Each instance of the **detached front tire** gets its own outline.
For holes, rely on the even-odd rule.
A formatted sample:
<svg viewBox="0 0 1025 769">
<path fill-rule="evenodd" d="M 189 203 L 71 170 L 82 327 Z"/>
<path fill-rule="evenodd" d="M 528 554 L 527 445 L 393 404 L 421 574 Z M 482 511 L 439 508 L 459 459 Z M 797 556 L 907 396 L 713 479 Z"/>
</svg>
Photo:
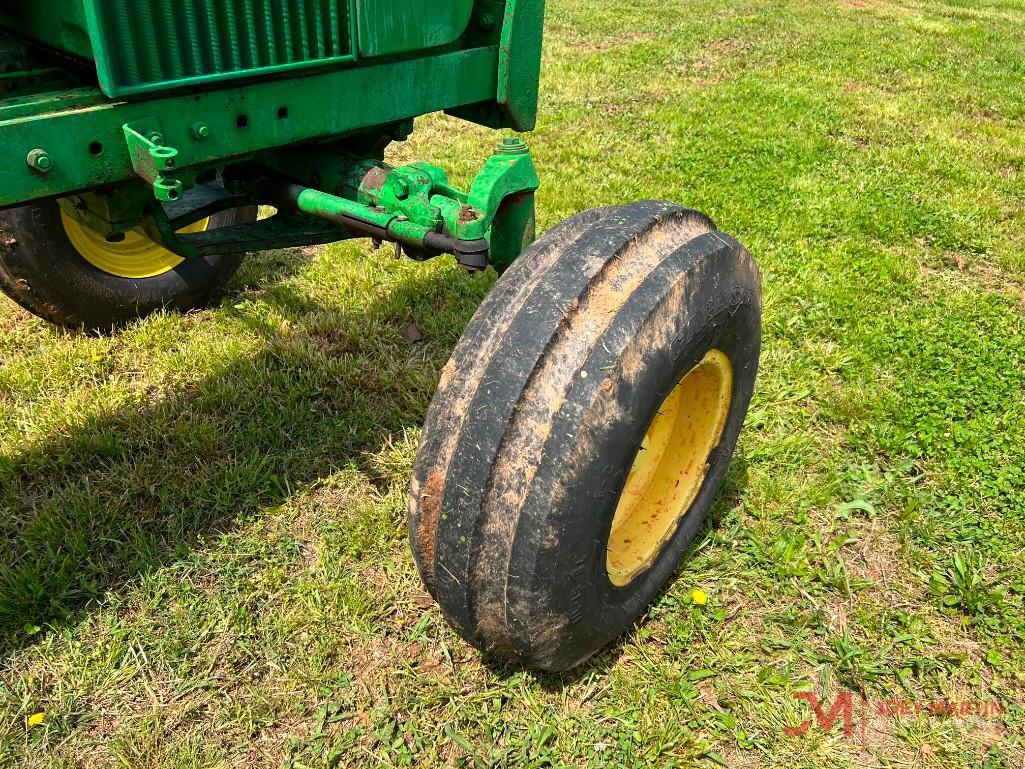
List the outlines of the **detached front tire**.
<svg viewBox="0 0 1025 769">
<path fill-rule="evenodd" d="M 54 324 L 104 331 L 162 308 L 184 311 L 204 306 L 219 294 L 241 263 L 243 253 L 184 260 L 150 240 L 140 229 L 127 232 L 123 240 L 112 242 L 61 212 L 58 202 L 51 200 L 0 211 L 0 289 L 28 311 Z M 220 227 L 256 220 L 256 208 L 240 208 L 216 214 L 186 231 Z"/>
<path fill-rule="evenodd" d="M 648 201 L 578 214 L 546 233 L 506 271 L 470 322 L 445 369 L 429 411 L 413 471 L 409 524 L 413 553 L 425 584 L 460 635 L 482 650 L 542 669 L 563 670 L 577 665 L 628 628 L 663 588 L 707 515 L 728 467 L 753 391 L 760 346 L 760 283 L 756 264 L 739 242 L 720 232 L 703 214 L 666 203 Z"/>
</svg>

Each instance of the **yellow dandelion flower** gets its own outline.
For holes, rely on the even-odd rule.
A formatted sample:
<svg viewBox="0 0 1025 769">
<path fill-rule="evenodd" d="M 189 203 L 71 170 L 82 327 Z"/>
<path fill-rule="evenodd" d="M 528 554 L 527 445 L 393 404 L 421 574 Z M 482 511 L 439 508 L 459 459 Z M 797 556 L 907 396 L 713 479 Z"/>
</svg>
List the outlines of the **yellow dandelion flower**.
<svg viewBox="0 0 1025 769">
<path fill-rule="evenodd" d="M 702 606 L 707 604 L 708 597 L 704 590 L 696 588 L 691 591 L 690 596 L 692 602 L 696 605 Z"/>
<path fill-rule="evenodd" d="M 45 716 L 45 712 L 38 712 L 33 714 L 28 717 L 27 722 L 29 727 L 35 727 L 43 724 Z"/>
</svg>

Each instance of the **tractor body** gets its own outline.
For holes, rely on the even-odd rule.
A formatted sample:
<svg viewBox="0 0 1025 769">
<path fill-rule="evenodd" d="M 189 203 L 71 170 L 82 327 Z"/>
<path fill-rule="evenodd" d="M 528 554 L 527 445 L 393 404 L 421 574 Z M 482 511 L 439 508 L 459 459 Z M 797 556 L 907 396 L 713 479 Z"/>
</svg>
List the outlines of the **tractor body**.
<svg viewBox="0 0 1025 769">
<path fill-rule="evenodd" d="M 487 126 L 523 131 L 533 127 L 536 111 L 543 0 L 145 0 L 26 0 L 3 4 L 0 13 L 0 209 L 43 199 L 60 199 L 62 211 L 108 238 L 135 227 L 183 258 L 333 240 L 357 235 L 397 241 L 413 256 L 463 252 L 468 266 L 484 267 L 494 228 L 499 260 L 510 261 L 531 238 L 525 209 L 537 182 L 528 154 L 520 144 L 507 146 L 466 193 L 449 187 L 442 170 L 422 163 L 401 171 L 381 164 L 384 146 L 409 134 L 414 117 L 441 110 Z M 271 223 L 178 236 L 179 231 L 219 210 L 258 203 L 276 205 L 280 213 Z"/>
</svg>

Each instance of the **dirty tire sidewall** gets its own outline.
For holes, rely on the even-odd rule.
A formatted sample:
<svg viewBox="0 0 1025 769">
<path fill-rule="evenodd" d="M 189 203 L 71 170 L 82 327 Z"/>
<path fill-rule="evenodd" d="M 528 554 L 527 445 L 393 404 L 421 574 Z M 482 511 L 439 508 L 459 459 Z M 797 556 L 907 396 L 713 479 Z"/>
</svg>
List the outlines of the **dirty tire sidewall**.
<svg viewBox="0 0 1025 769">
<path fill-rule="evenodd" d="M 628 628 L 665 585 L 706 516 L 725 474 L 753 391 L 760 344 L 760 284 L 756 265 L 744 248 L 700 214 L 671 204 L 647 201 L 576 216 L 543 236 L 501 279 L 471 322 L 445 370 L 427 419 L 414 468 L 410 508 L 410 534 L 414 555 L 425 582 L 456 629 L 479 648 L 544 669 L 559 670 L 578 664 Z M 606 570 L 606 543 L 619 496 L 648 425 L 666 396 L 712 347 L 725 353 L 733 366 L 733 388 L 727 421 L 700 489 L 683 520 L 649 567 L 622 588 L 612 584 Z"/>
<path fill-rule="evenodd" d="M 55 324 L 98 331 L 106 331 L 159 309 L 185 311 L 205 306 L 218 296 L 240 264 L 244 255 L 240 253 L 186 260 L 168 272 L 148 278 L 123 278 L 100 270 L 80 256 L 65 234 L 57 202 L 52 200 L 34 203 L 0 212 L 0 289 L 27 310 Z M 256 220 L 256 208 L 246 207 L 214 214 L 210 227 L 217 228 Z"/>
<path fill-rule="evenodd" d="M 556 421 L 537 474 L 559 479 L 551 484 L 535 484 L 523 507 L 523 516 L 513 545 L 507 595 L 510 619 L 507 632 L 518 655 L 550 669 L 565 669 L 577 665 L 631 627 L 672 576 L 693 539 L 703 526 L 730 464 L 752 395 L 760 350 L 760 319 L 757 284 L 742 285 L 728 280 L 734 257 L 741 255 L 731 243 L 699 256 L 710 268 L 702 271 L 697 263 L 687 279 L 699 285 L 685 292 L 685 308 L 667 298 L 660 280 L 641 289 L 635 303 L 646 307 L 656 293 L 663 293 L 649 318 L 638 324 L 627 307 L 608 333 L 633 335 L 622 356 L 634 353 L 639 367 L 631 378 L 614 381 L 609 396 L 592 398 L 585 384 L 567 397 L 570 405 L 578 399 L 587 416 L 573 428 L 566 417 Z M 724 352 L 734 368 L 731 402 L 720 441 L 707 458 L 709 466 L 699 492 L 673 534 L 651 564 L 624 587 L 613 585 L 607 573 L 606 550 L 613 518 L 626 477 L 646 431 L 663 400 L 712 348 Z M 583 369 L 599 373 L 617 365 L 601 344 Z M 672 337 L 650 344 L 656 326 L 666 322 L 669 314 L 678 316 Z M 551 624 L 559 629 L 557 641 L 547 640 L 539 630 Z M 731 265 L 724 272 L 716 257 Z"/>
</svg>

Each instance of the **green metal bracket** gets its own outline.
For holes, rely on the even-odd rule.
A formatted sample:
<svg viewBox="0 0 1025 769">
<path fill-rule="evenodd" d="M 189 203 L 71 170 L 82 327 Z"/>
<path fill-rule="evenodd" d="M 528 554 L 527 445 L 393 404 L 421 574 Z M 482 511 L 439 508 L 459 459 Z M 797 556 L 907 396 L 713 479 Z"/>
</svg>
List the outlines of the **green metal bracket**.
<svg viewBox="0 0 1025 769">
<path fill-rule="evenodd" d="M 528 147 L 515 136 L 505 137 L 472 182 L 468 193 L 451 185 L 443 168 L 422 161 L 396 168 L 374 159 L 359 158 L 336 151 L 304 148 L 286 156 L 278 154 L 263 159 L 282 176 L 302 181 L 307 188 L 297 200 L 299 211 L 335 220 L 341 215 L 369 222 L 389 233 L 388 238 L 402 243 L 413 257 L 424 247 L 425 234 L 443 235 L 461 243 L 486 242 L 489 262 L 501 270 L 508 266 L 534 238 L 534 192 L 540 184 Z M 409 239 L 392 235 L 400 232 L 411 235 Z"/>
<path fill-rule="evenodd" d="M 506 136 L 500 143 L 495 154 L 490 157 L 471 183 L 468 198 L 469 205 L 485 214 L 485 219 L 491 224 L 487 236 L 490 245 L 489 256 L 491 263 L 501 270 L 508 266 L 535 238 L 534 193 L 540 185 L 536 170 L 526 144 L 514 136 Z"/>
<path fill-rule="evenodd" d="M 509 227 L 528 226 L 522 215 L 515 220 L 502 219 L 499 235 L 500 247 L 496 252 L 493 241 L 495 224 L 505 201 L 510 197 L 530 195 L 530 223 L 532 241 L 533 192 L 539 187 L 538 176 L 527 146 L 517 137 L 506 137 L 473 180 L 468 193 L 451 186 L 443 169 L 426 163 L 418 163 L 398 168 L 376 166 L 364 175 L 358 187 L 358 202 L 403 215 L 412 221 L 436 231 L 443 230 L 459 240 L 487 239 L 491 245 L 490 256 L 492 263 L 507 265 L 522 251 L 522 232 L 518 238 L 503 230 Z M 518 205 L 522 210 L 525 206 L 525 201 L 521 196 Z"/>
<path fill-rule="evenodd" d="M 183 182 L 176 177 L 178 149 L 165 145 L 159 122 L 156 117 L 147 117 L 131 123 L 123 124 L 123 130 L 131 161 L 136 174 L 152 186 L 155 198 L 161 201 L 174 201 L 180 199 L 184 190 Z"/>
<path fill-rule="evenodd" d="M 538 188 L 539 182 L 535 168 L 527 146 L 523 141 L 514 136 L 505 136 L 494 154 L 487 160 L 483 168 L 472 181 L 468 196 L 468 202 L 480 210 L 494 214 L 505 197 L 528 190 L 533 191 Z"/>
<path fill-rule="evenodd" d="M 154 239 L 184 258 L 209 255 L 243 243 L 248 246 L 250 233 L 180 235 L 178 229 L 227 205 L 273 204 L 280 212 L 264 234 L 278 247 L 290 244 L 289 238 L 302 243 L 360 237 L 397 243 L 411 258 L 424 259 L 448 252 L 465 268 L 478 271 L 490 264 L 503 271 L 534 238 L 534 193 L 540 184 L 529 150 L 517 137 L 505 137 L 472 182 L 468 193 L 451 185 L 443 168 L 422 162 L 394 168 L 375 158 L 358 157 L 344 151 L 345 144 L 323 147 L 302 147 L 287 153 L 269 153 L 255 162 L 226 169 L 217 181 L 194 185 L 186 198 L 161 205 L 151 204 L 143 224 Z M 141 134 L 148 126 L 131 126 L 133 154 L 141 156 L 142 177 L 167 178 L 167 165 L 143 165 L 146 152 L 162 148 L 155 137 Z M 94 201 L 84 196 L 74 214 L 79 218 L 115 216 L 107 208 L 124 208 L 123 201 Z M 324 231 L 325 220 L 335 228 Z"/>
<path fill-rule="evenodd" d="M 497 102 L 508 126 L 518 131 L 528 131 L 534 128 L 537 114 L 542 36 L 543 31 L 541 21 L 544 15 L 545 0 L 507 0 L 503 20 L 499 49 Z"/>
</svg>

